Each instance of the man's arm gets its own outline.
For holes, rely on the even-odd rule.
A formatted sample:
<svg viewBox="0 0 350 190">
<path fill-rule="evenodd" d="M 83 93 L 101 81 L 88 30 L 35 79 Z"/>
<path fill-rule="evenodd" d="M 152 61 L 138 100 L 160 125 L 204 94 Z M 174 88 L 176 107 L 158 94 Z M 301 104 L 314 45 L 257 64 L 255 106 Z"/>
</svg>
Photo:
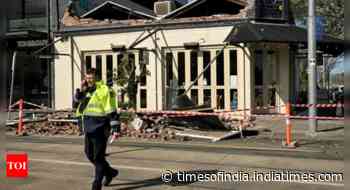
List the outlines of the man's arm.
<svg viewBox="0 0 350 190">
<path fill-rule="evenodd" d="M 111 88 L 110 87 L 105 100 L 105 112 L 109 114 L 108 115 L 110 123 L 112 130 L 113 137 L 117 137 L 119 134 L 121 130 L 120 127 L 120 118 L 116 108 L 116 95 L 115 91 Z M 111 142 L 113 142 L 114 139 L 113 138 Z"/>
</svg>

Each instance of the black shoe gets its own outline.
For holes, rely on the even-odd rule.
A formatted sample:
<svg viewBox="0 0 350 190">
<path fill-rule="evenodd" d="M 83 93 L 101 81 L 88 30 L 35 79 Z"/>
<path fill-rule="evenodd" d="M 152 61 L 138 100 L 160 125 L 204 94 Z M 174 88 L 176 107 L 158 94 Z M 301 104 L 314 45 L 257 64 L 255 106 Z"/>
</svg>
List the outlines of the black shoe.
<svg viewBox="0 0 350 190">
<path fill-rule="evenodd" d="M 119 171 L 115 169 L 111 169 L 111 171 L 109 175 L 105 176 L 105 178 L 103 184 L 105 186 L 109 186 L 111 182 L 114 177 L 118 176 L 119 172 Z"/>
<path fill-rule="evenodd" d="M 97 183 L 94 181 L 92 185 L 92 190 L 102 190 L 102 186 L 101 183 Z"/>
</svg>

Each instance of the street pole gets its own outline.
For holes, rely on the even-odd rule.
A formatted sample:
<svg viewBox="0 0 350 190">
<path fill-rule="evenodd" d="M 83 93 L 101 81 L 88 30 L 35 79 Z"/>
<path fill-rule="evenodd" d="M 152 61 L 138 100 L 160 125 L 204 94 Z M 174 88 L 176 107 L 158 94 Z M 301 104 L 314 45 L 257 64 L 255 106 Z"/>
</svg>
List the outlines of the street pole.
<svg viewBox="0 0 350 190">
<path fill-rule="evenodd" d="M 315 6 L 315 0 L 309 0 L 309 6 L 308 27 L 308 70 L 309 68 L 308 75 L 308 104 L 314 105 L 309 107 L 309 135 L 311 136 L 315 136 L 317 131 L 317 121 L 315 118 L 317 112 L 315 104 L 317 103 L 317 99 L 316 94 L 317 94 L 316 83 L 316 39 Z"/>
</svg>

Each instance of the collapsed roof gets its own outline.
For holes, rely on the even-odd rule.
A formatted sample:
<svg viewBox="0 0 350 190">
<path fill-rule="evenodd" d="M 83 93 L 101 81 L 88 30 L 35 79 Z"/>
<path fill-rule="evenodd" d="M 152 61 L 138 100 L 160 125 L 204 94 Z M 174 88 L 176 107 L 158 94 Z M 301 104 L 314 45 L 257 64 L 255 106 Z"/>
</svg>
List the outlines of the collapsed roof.
<svg viewBox="0 0 350 190">
<path fill-rule="evenodd" d="M 93 5 L 87 6 L 87 10 L 83 10 L 77 1 L 71 3 L 66 6 L 65 11 L 62 15 L 62 21 L 65 26 L 80 26 L 85 24 L 92 25 L 91 23 L 99 25 L 100 24 L 107 24 L 116 21 L 129 21 L 133 22 L 133 20 L 166 20 L 170 19 L 173 20 L 180 19 L 180 22 L 187 18 L 192 21 L 196 17 L 208 17 L 211 19 L 219 19 L 222 17 L 226 17 L 223 19 L 234 16 L 234 18 L 241 18 L 245 17 L 242 13 L 248 5 L 247 0 L 193 0 L 185 3 L 186 0 L 176 0 L 175 7 L 166 14 L 158 15 L 154 12 L 153 7 L 156 0 L 95 0 Z M 106 23 L 106 20 L 112 21 Z M 83 22 L 79 22 L 81 18 Z"/>
<path fill-rule="evenodd" d="M 151 10 L 130 0 L 109 0 L 107 1 L 99 0 L 104 3 L 102 3 L 85 13 L 85 14 L 81 15 L 82 18 L 91 18 L 103 20 L 104 19 L 112 19 L 133 18 L 142 18 L 155 19 L 156 17 L 155 13 Z"/>
</svg>

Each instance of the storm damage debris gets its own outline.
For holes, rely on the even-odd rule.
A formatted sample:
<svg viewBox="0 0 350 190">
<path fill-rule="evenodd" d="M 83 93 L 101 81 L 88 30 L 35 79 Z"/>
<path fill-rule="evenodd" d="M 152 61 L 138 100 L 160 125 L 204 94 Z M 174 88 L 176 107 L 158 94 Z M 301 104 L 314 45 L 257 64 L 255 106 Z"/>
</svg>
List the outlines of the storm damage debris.
<svg viewBox="0 0 350 190">
<path fill-rule="evenodd" d="M 238 134 L 245 128 L 253 126 L 253 118 L 233 117 L 229 118 L 218 116 L 186 116 L 176 115 L 177 111 L 171 113 L 163 112 L 136 112 L 131 110 L 121 112 L 121 137 L 126 137 L 132 139 L 162 141 L 188 141 L 194 138 L 206 139 L 215 142 Z M 74 110 L 36 110 L 28 111 L 27 109 L 24 120 L 24 130 L 27 135 L 52 136 L 78 136 L 81 132 L 78 126 L 78 121 L 74 116 Z M 12 123 L 8 122 L 7 127 L 7 132 L 15 132 L 17 127 L 16 120 L 12 120 Z M 201 110 L 201 112 L 191 110 L 189 113 L 213 114 L 215 112 L 209 112 Z M 33 114 L 35 114 L 35 119 L 33 119 Z"/>
</svg>

